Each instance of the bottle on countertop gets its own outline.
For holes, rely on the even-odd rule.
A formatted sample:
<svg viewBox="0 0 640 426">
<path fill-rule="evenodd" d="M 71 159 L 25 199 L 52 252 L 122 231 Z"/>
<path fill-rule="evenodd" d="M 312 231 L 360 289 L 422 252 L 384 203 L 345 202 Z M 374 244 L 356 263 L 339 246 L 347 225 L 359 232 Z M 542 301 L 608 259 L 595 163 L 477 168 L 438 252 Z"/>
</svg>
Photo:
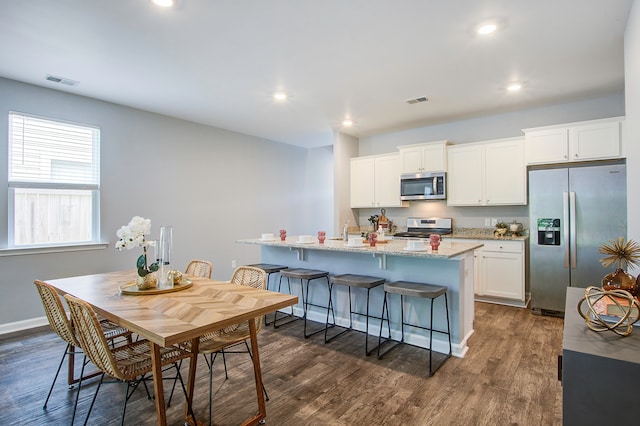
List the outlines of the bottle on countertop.
<svg viewBox="0 0 640 426">
<path fill-rule="evenodd" d="M 344 242 L 348 242 L 348 221 L 347 221 L 344 226 L 343 229 L 343 240 Z"/>
<path fill-rule="evenodd" d="M 383 241 L 385 240 L 384 229 L 381 225 L 380 227 L 379 225 L 377 233 L 377 237 L 378 241 Z"/>
</svg>

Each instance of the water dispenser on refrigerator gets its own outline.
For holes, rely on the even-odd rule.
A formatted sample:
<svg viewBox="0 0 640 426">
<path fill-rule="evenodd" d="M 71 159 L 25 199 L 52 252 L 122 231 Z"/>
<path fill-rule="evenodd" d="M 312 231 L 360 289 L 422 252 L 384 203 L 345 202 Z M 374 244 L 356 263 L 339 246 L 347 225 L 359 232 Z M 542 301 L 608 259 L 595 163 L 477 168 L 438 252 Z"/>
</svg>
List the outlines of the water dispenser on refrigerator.
<svg viewBox="0 0 640 426">
<path fill-rule="evenodd" d="M 538 221 L 538 245 L 560 245 L 560 218 L 539 218 Z"/>
</svg>

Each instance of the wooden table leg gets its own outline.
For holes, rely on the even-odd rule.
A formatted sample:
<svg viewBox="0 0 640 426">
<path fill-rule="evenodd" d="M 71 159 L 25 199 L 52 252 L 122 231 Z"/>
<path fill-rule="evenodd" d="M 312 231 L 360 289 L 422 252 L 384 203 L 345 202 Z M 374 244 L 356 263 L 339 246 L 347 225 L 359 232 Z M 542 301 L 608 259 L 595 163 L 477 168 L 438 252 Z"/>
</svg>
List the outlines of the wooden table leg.
<svg viewBox="0 0 640 426">
<path fill-rule="evenodd" d="M 151 348 L 152 368 L 154 388 L 154 392 L 157 418 L 157 424 L 160 426 L 166 426 L 167 424 L 162 375 L 162 362 L 160 348 L 157 344 L 150 342 Z"/>
<path fill-rule="evenodd" d="M 243 425 L 253 425 L 258 424 L 261 420 L 266 418 L 266 408 L 263 390 L 260 361 L 259 354 L 257 336 L 257 332 L 254 318 L 247 323 L 249 323 L 251 347 L 254 368 L 254 372 L 256 389 L 259 412 L 253 417 L 244 422 Z"/>
<path fill-rule="evenodd" d="M 193 408 L 193 397 L 195 384 L 197 361 L 199 350 L 199 338 L 191 339 L 191 354 L 189 366 L 187 393 L 188 401 L 190 401 Z M 185 402 L 184 412 L 184 416 L 185 420 L 189 422 L 189 424 L 194 425 L 196 424 L 190 416 L 188 402 Z"/>
<path fill-rule="evenodd" d="M 68 345 L 67 349 L 68 353 L 67 358 L 68 356 L 68 384 L 70 387 L 78 381 L 75 377 L 74 369 L 75 353 L 75 346 L 69 345 Z"/>
</svg>

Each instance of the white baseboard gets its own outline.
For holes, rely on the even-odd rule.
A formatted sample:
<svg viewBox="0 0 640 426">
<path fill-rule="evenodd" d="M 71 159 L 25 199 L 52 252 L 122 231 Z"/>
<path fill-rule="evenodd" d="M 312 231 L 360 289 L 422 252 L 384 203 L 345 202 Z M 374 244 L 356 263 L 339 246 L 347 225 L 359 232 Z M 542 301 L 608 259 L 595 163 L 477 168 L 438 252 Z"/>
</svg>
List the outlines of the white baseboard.
<svg viewBox="0 0 640 426">
<path fill-rule="evenodd" d="M 49 324 L 46 315 L 42 317 L 36 318 L 4 324 L 0 324 L 0 336 L 7 334 L 18 332 L 38 327 L 44 326 Z"/>
</svg>

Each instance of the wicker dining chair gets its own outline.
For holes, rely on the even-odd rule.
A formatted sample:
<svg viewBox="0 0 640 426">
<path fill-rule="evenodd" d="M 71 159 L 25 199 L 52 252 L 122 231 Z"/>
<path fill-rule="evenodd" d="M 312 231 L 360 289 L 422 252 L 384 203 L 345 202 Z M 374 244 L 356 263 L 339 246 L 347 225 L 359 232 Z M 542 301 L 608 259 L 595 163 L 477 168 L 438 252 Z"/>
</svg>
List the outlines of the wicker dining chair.
<svg viewBox="0 0 640 426">
<path fill-rule="evenodd" d="M 76 337 L 73 325 L 66 313 L 61 300 L 55 288 L 44 282 L 35 279 L 34 283 L 40 295 L 49 324 L 54 332 L 67 343 L 49 390 L 49 391 L 42 409 L 46 409 L 55 384 L 66 356 L 74 357 L 76 353 L 81 353 L 80 345 Z M 131 332 L 103 318 L 100 322 L 101 330 L 107 341 L 112 343 L 119 338 L 126 338 L 130 343 L 131 339 Z M 69 377 L 69 387 L 72 388 L 74 384 L 81 380 L 74 377 Z M 96 372 L 83 377 L 86 379 L 101 374 Z M 73 357 L 70 361 L 73 369 Z"/>
<path fill-rule="evenodd" d="M 211 425 L 212 399 L 212 380 L 213 364 L 218 353 L 222 354 L 225 371 L 225 377 L 228 378 L 225 353 L 243 353 L 248 352 L 253 362 L 253 357 L 246 340 L 250 338 L 249 322 L 242 322 L 205 335 L 200 338 L 199 349 L 199 353 L 203 355 L 209 368 L 209 425 Z M 262 289 L 266 289 L 266 274 L 264 270 L 258 268 L 247 266 L 241 266 L 235 270 L 230 281 L 231 283 L 239 285 Z M 246 350 L 238 351 L 228 351 L 227 348 L 237 345 L 244 343 Z M 256 332 L 260 331 L 262 323 L 262 317 L 255 318 Z M 263 390 L 266 400 L 270 399 L 263 384 Z"/>
<path fill-rule="evenodd" d="M 127 387 L 124 398 L 122 412 L 121 425 L 124 425 L 127 403 L 139 383 L 145 380 L 145 376 L 152 371 L 151 349 L 150 342 L 144 339 L 115 347 L 110 347 L 101 330 L 100 322 L 93 308 L 86 302 L 68 294 L 64 296 L 70 309 L 71 317 L 75 325 L 76 335 L 85 356 L 83 367 L 90 361 L 102 372 L 101 377 L 95 392 L 84 423 L 87 424 L 98 393 L 106 375 L 126 383 Z M 189 411 L 195 424 L 195 417 L 178 366 L 178 361 L 190 357 L 190 353 L 186 350 L 177 346 L 165 347 L 160 349 L 162 367 L 172 364 L 176 369 L 176 374 L 188 403 Z M 79 386 L 74 407 L 73 416 L 75 417 L 81 387 Z"/>
<path fill-rule="evenodd" d="M 194 259 L 189 262 L 186 268 L 184 273 L 185 275 L 196 276 L 206 278 L 211 278 L 212 272 L 212 263 L 208 261 Z M 168 400 L 168 406 L 170 406 L 174 392 L 176 384 L 176 380 L 174 380 Z M 181 367 L 181 360 L 178 367 Z"/>
<path fill-rule="evenodd" d="M 201 260 L 191 260 L 187 266 L 184 273 L 185 275 L 189 275 L 207 278 L 211 278 L 212 272 L 212 263 L 207 261 Z"/>
</svg>

